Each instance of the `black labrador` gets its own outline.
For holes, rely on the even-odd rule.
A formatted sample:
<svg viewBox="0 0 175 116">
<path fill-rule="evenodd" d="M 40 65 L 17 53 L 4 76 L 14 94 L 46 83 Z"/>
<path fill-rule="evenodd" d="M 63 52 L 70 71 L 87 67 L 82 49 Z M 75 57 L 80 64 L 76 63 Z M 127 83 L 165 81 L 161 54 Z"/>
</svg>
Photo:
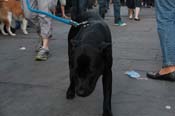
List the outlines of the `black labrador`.
<svg viewBox="0 0 175 116">
<path fill-rule="evenodd" d="M 69 32 L 68 39 L 68 53 L 69 59 L 70 79 L 70 83 L 69 87 L 67 91 L 67 99 L 73 99 L 75 96 L 75 94 L 82 97 L 86 97 L 90 95 L 93 91 L 96 85 L 97 81 L 100 76 L 102 76 L 103 88 L 104 97 L 103 106 L 103 116 L 112 116 L 111 107 L 112 82 L 112 43 L 111 34 L 110 30 L 108 26 L 99 15 L 93 12 L 88 12 L 84 11 L 86 12 L 81 12 L 78 17 L 76 16 L 74 17 L 76 21 L 81 22 L 86 21 L 89 23 L 76 27 L 72 26 Z"/>
</svg>

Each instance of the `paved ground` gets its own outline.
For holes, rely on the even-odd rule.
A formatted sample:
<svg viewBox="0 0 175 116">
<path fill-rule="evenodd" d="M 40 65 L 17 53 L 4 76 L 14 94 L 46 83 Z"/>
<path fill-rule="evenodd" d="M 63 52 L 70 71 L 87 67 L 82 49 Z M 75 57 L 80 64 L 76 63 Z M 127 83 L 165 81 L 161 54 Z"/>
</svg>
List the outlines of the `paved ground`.
<svg viewBox="0 0 175 116">
<path fill-rule="evenodd" d="M 54 21 L 54 37 L 50 44 L 53 56 L 47 62 L 38 62 L 34 61 L 35 50 L 35 46 L 37 42 L 37 37 L 34 30 L 30 29 L 30 34 L 27 36 L 21 34 L 21 32 L 17 32 L 17 36 L 15 37 L 4 36 L 0 35 L 0 116 L 100 116 L 102 112 L 102 87 L 101 80 L 99 80 L 96 89 L 92 95 L 86 98 L 77 98 L 72 101 L 65 100 L 65 96 L 66 90 L 69 84 L 68 72 L 67 43 L 67 36 L 70 26 L 65 25 Z M 113 25 L 112 11 L 110 11 L 106 20 L 111 29 L 113 40 L 113 56 L 114 60 L 113 69 L 113 83 L 112 106 L 114 116 L 175 116 L 175 85 L 174 83 L 151 80 L 137 80 L 129 78 L 124 74 L 126 70 L 135 70 L 140 73 L 143 78 L 147 71 L 158 70 L 161 65 L 161 56 L 159 42 L 156 30 L 155 17 L 153 8 L 149 9 L 142 9 L 141 20 L 140 22 L 131 21 L 127 19 L 127 9 L 122 7 L 122 12 L 123 20 L 129 24 L 125 27 L 117 27 Z M 26 46 L 26 50 L 23 51 L 18 48 Z M 172 109 L 166 109 L 165 106 L 170 106 Z"/>
</svg>

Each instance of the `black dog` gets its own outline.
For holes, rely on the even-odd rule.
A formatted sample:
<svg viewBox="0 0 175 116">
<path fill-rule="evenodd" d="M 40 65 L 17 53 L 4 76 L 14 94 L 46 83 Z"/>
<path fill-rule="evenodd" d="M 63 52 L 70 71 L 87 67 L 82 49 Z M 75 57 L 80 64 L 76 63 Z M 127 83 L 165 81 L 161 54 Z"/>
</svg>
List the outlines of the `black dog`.
<svg viewBox="0 0 175 116">
<path fill-rule="evenodd" d="M 96 85 L 98 79 L 102 74 L 103 86 L 104 99 L 103 106 L 103 116 L 112 116 L 111 108 L 111 104 L 112 82 L 112 45 L 111 34 L 109 29 L 107 25 L 99 15 L 93 12 L 84 12 L 80 14 L 78 14 L 79 16 L 75 16 L 75 20 L 79 22 L 88 21 L 88 24 L 83 25 L 76 27 L 71 27 L 68 37 L 68 53 L 69 57 L 70 79 L 70 85 L 67 91 L 67 99 L 73 99 L 75 96 L 75 94 L 79 96 L 84 97 L 89 96 L 93 91 Z"/>
</svg>

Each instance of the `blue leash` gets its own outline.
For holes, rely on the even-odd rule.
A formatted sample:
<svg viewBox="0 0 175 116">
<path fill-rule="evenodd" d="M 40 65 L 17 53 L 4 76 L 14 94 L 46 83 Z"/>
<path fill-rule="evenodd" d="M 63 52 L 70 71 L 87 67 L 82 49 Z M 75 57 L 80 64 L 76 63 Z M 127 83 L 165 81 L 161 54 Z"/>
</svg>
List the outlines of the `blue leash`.
<svg viewBox="0 0 175 116">
<path fill-rule="evenodd" d="M 40 14 L 47 15 L 45 16 L 51 17 L 51 18 L 63 23 L 74 26 L 76 27 L 81 25 L 82 24 L 87 23 L 85 22 L 79 23 L 72 20 L 62 18 L 54 15 L 50 13 L 45 12 L 40 10 L 38 10 L 31 8 L 31 6 L 29 0 L 26 0 L 26 2 L 28 9 L 32 12 L 34 12 Z"/>
</svg>

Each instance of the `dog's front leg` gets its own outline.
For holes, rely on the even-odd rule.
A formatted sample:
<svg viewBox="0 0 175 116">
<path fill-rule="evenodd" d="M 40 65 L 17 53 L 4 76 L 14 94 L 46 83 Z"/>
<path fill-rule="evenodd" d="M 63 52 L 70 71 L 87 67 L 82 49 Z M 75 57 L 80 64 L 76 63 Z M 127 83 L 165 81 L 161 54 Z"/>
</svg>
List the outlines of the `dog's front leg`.
<svg viewBox="0 0 175 116">
<path fill-rule="evenodd" d="M 22 30 L 25 35 L 28 34 L 27 29 L 28 21 L 24 18 L 23 17 L 22 22 L 21 28 Z"/>
<path fill-rule="evenodd" d="M 104 96 L 103 107 L 103 116 L 112 116 L 111 105 L 111 101 L 112 87 L 112 73 L 111 69 L 106 69 L 103 75 L 103 80 L 102 78 L 103 84 L 103 92 Z"/>
<path fill-rule="evenodd" d="M 5 32 L 4 29 L 5 24 L 3 23 L 1 23 L 0 26 L 1 33 L 4 35 L 8 35 L 9 34 Z"/>
<path fill-rule="evenodd" d="M 70 84 L 67 91 L 66 96 L 67 99 L 73 99 L 75 96 L 75 85 L 74 81 L 73 77 L 74 79 L 72 72 L 72 70 L 70 70 Z"/>
<path fill-rule="evenodd" d="M 11 36 L 16 36 L 16 34 L 11 31 L 11 27 L 12 17 L 12 12 L 8 12 L 8 20 L 6 26 L 6 28 L 8 32 Z"/>
</svg>

